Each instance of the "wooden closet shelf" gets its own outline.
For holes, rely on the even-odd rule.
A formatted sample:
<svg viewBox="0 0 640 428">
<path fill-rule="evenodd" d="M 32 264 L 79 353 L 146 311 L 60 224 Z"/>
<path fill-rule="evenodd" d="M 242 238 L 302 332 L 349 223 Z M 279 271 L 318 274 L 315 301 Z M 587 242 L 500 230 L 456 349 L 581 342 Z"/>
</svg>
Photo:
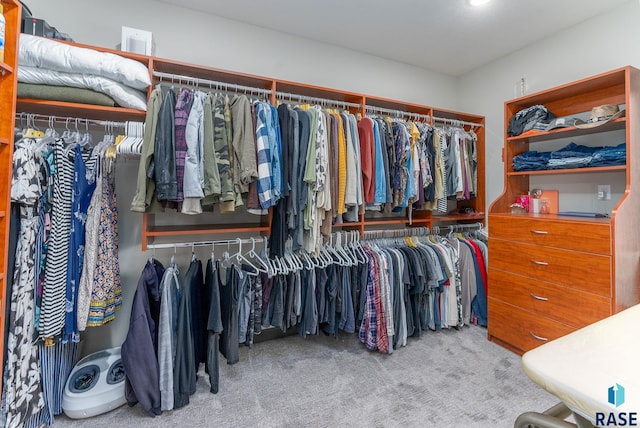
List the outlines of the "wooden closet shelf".
<svg viewBox="0 0 640 428">
<path fill-rule="evenodd" d="M 400 219 L 390 218 L 388 219 L 370 220 L 366 220 L 365 219 L 364 224 L 368 226 L 371 225 L 391 225 L 406 224 L 410 221 L 408 219 L 404 218 Z M 423 220 L 418 220 L 421 221 Z"/>
<path fill-rule="evenodd" d="M 201 234 L 244 233 L 258 233 L 269 232 L 270 228 L 269 226 L 241 223 L 236 224 L 229 224 L 203 225 L 184 227 L 186 226 L 156 226 L 147 231 L 146 235 L 150 237 L 159 236 L 172 236 Z"/>
<path fill-rule="evenodd" d="M 623 171 L 627 169 L 626 165 L 620 165 L 616 166 L 591 167 L 583 168 L 559 169 L 550 170 L 532 171 L 518 171 L 508 172 L 506 176 L 520 176 L 543 175 L 569 174 L 578 173 L 608 172 L 615 171 Z"/>
<path fill-rule="evenodd" d="M 0 138 L 0 145 L 9 145 L 10 143 L 9 139 L 7 138 Z"/>
<path fill-rule="evenodd" d="M 146 111 L 120 107 L 111 107 L 58 101 L 18 98 L 17 101 L 17 113 L 26 112 L 46 115 L 75 117 L 98 120 L 113 121 L 144 121 L 146 115 Z"/>
<path fill-rule="evenodd" d="M 170 74 L 187 76 L 192 78 L 218 81 L 222 83 L 236 84 L 240 85 L 271 89 L 275 80 L 267 77 L 266 77 L 205 66 L 185 63 L 164 58 L 153 57 L 153 71 Z M 154 77 L 155 82 L 168 80 Z"/>
<path fill-rule="evenodd" d="M 6 212 L 4 211 L 0 211 L 0 219 L 5 218 L 6 216 Z"/>
<path fill-rule="evenodd" d="M 611 218 L 601 217 L 596 218 L 575 216 L 560 216 L 556 214 L 545 214 L 523 213 L 513 213 L 507 212 L 501 213 L 497 212 L 491 214 L 491 217 L 496 217 L 514 219 L 528 219 L 551 220 L 555 222 L 565 222 L 568 228 L 578 223 L 611 223 Z"/>
<path fill-rule="evenodd" d="M 531 143 L 555 140 L 561 138 L 569 138 L 606 132 L 625 129 L 626 121 L 626 117 L 622 117 L 594 128 L 583 129 L 574 127 L 568 128 L 561 128 L 546 132 L 542 132 L 538 134 L 526 136 L 520 136 L 508 137 L 507 140 L 510 143 Z"/>
<path fill-rule="evenodd" d="M 437 215 L 432 216 L 432 222 L 439 222 L 462 221 L 484 221 L 485 217 L 484 211 L 479 213 L 469 214 L 457 214 L 445 215 L 441 216 Z"/>
<path fill-rule="evenodd" d="M 2 74 L 9 73 L 13 73 L 14 69 L 14 68 L 7 64 L 3 62 L 0 62 L 0 69 Z"/>
<path fill-rule="evenodd" d="M 378 107 L 393 110 L 416 113 L 431 116 L 433 113 L 433 109 L 427 106 L 417 104 L 402 102 L 395 100 L 379 97 L 367 96 L 365 101 L 367 106 Z"/>
<path fill-rule="evenodd" d="M 363 223 L 359 221 L 357 222 L 346 222 L 339 224 L 334 224 L 333 223 L 332 228 L 355 228 L 360 227 Z"/>
</svg>

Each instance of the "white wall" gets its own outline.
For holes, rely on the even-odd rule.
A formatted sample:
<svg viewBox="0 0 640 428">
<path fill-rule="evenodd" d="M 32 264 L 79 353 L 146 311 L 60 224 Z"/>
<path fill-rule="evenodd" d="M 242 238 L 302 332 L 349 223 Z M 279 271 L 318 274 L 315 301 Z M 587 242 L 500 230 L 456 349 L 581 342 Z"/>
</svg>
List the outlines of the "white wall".
<svg viewBox="0 0 640 428">
<path fill-rule="evenodd" d="M 609 12 L 567 29 L 460 77 L 458 83 L 458 105 L 461 110 L 477 112 L 486 116 L 487 203 L 492 202 L 503 191 L 503 164 L 501 160 L 501 150 L 504 140 L 504 102 L 518 96 L 514 89 L 515 84 L 524 76 L 527 88 L 526 93 L 532 93 L 627 65 L 640 67 L 640 5 L 638 1 L 632 0 Z M 547 188 L 569 185 L 575 177 L 554 176 L 539 183 Z M 579 209 L 603 211 L 601 206 L 579 208 Z M 577 191 L 595 192 L 593 186 Z M 606 211 L 613 207 L 607 206 Z"/>
<path fill-rule="evenodd" d="M 113 48 L 120 43 L 122 25 L 153 32 L 156 43 L 156 56 L 202 65 L 350 91 L 444 108 L 455 109 L 455 78 L 439 73 L 334 46 L 199 12 L 153 0 L 114 0 L 110 1 L 92 0 L 28 0 L 27 4 L 35 17 L 46 19 L 49 24 L 70 35 L 76 42 Z"/>
</svg>

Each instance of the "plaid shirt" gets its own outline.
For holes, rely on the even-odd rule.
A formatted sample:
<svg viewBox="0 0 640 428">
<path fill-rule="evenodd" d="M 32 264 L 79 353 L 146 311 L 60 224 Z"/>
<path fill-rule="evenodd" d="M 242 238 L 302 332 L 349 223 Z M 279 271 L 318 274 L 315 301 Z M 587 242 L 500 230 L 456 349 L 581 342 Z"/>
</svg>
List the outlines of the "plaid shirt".
<svg viewBox="0 0 640 428">
<path fill-rule="evenodd" d="M 258 176 L 257 187 L 259 200 L 262 208 L 265 209 L 275 205 L 276 199 L 273 191 L 272 160 L 271 147 L 269 137 L 268 118 L 271 114 L 270 105 L 263 102 L 257 102 L 255 106 L 256 110 L 257 123 L 256 130 L 256 142 L 258 169 Z"/>
<path fill-rule="evenodd" d="M 188 145 L 186 139 L 186 128 L 190 112 L 193 102 L 193 94 L 191 90 L 187 89 L 183 89 L 179 94 L 175 108 L 175 117 L 174 121 L 175 137 L 176 176 L 177 180 L 177 197 L 175 201 L 182 202 L 184 198 L 183 189 L 185 162 L 186 155 L 188 150 Z"/>
<path fill-rule="evenodd" d="M 369 350 L 377 350 L 377 325 L 376 298 L 374 278 L 377 272 L 377 261 L 374 254 L 370 249 L 365 247 L 366 250 L 369 257 L 367 286 L 366 284 L 366 294 L 365 313 L 359 331 L 359 339 Z"/>
<path fill-rule="evenodd" d="M 389 353 L 389 343 L 387 331 L 387 324 L 386 315 L 383 303 L 384 294 L 381 288 L 381 274 L 383 267 L 378 255 L 376 253 L 376 269 L 374 279 L 375 303 L 376 310 L 377 332 L 378 337 L 377 338 L 378 349 L 380 353 Z"/>
</svg>

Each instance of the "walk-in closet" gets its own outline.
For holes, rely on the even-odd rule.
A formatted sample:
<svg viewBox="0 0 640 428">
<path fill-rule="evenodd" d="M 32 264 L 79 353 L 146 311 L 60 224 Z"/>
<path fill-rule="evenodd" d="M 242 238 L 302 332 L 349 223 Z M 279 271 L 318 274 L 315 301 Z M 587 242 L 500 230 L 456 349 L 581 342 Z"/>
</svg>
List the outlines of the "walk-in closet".
<svg viewBox="0 0 640 428">
<path fill-rule="evenodd" d="M 0 424 L 7 427 L 151 426 L 378 426 L 453 427 L 602 426 L 602 420 L 620 422 L 640 406 L 631 345 L 614 364 L 602 361 L 605 343 L 613 349 L 633 340 L 621 321 L 631 319 L 640 300 L 637 154 L 638 59 L 634 56 L 640 3 L 628 0 L 525 3 L 500 0 L 435 2 L 293 2 L 143 0 L 134 2 L 2 0 L 0 31 L 0 200 L 0 328 L 3 332 Z M 572 352 L 592 344 L 594 358 Z"/>
</svg>

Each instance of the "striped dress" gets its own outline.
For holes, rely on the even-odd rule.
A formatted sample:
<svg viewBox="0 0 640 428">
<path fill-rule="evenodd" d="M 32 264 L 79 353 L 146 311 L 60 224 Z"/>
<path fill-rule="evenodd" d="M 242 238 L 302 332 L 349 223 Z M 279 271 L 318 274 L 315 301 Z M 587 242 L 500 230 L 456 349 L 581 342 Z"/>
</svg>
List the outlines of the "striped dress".
<svg viewBox="0 0 640 428">
<path fill-rule="evenodd" d="M 68 253 L 71 242 L 72 200 L 74 176 L 74 151 L 65 152 L 66 142 L 62 139 L 58 139 L 53 144 L 55 174 L 53 176 L 53 197 L 51 215 L 51 230 L 50 239 L 45 266 L 45 277 L 41 308 L 39 328 L 39 334 L 41 338 L 57 336 L 61 334 L 65 324 L 68 263 Z M 95 164 L 95 157 L 90 159 L 91 151 L 81 153 L 83 160 L 87 169 L 92 170 Z"/>
<path fill-rule="evenodd" d="M 49 337 L 59 335 L 62 331 L 65 319 L 66 283 L 68 250 L 70 243 L 71 221 L 72 206 L 71 201 L 74 176 L 74 158 L 65 153 L 65 141 L 59 138 L 53 144 L 55 172 L 53 180 L 53 202 L 51 216 L 51 231 L 50 240 L 45 267 L 45 286 L 43 292 L 39 331 L 41 337 Z"/>
</svg>

